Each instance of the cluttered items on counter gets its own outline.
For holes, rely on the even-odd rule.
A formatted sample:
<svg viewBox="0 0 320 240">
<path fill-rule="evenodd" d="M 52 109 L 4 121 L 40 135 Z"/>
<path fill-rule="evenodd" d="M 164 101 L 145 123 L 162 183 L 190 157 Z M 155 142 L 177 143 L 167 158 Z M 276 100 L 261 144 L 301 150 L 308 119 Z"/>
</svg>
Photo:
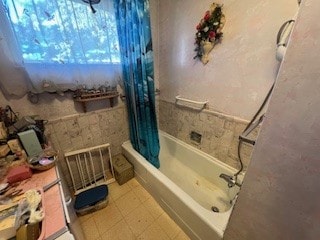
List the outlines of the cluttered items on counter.
<svg viewBox="0 0 320 240">
<path fill-rule="evenodd" d="M 14 112 L 10 106 L 2 107 L 0 105 L 0 183 L 7 174 L 10 178 L 11 177 L 13 182 L 22 180 L 29 177 L 31 172 L 29 168 L 42 171 L 55 166 L 56 154 L 47 154 L 48 143 L 44 133 L 45 129 L 46 120 L 39 119 L 39 116 L 20 116 Z M 20 165 L 24 163 L 24 166 L 17 169 L 13 169 L 16 165 Z"/>
<path fill-rule="evenodd" d="M 42 148 L 48 143 L 44 134 L 45 129 L 45 125 L 47 122 L 47 120 L 39 119 L 39 116 L 26 116 L 18 117 L 18 114 L 15 113 L 9 105 L 3 108 L 0 105 L 0 144 L 3 145 L 8 144 L 9 140 L 16 139 L 20 140 L 18 134 L 29 130 L 33 130 Z M 12 149 L 14 153 L 14 149 Z"/>
<path fill-rule="evenodd" d="M 11 204 L 12 202 L 14 203 L 21 199 L 19 198 L 17 197 L 20 196 L 23 194 L 23 190 L 17 186 L 20 184 L 12 183 L 5 182 L 0 184 L 0 210 L 3 205 Z"/>
<path fill-rule="evenodd" d="M 24 193 L 13 197 L 9 201 L 4 204 L 0 204 L 0 234 L 1 238 L 8 239 L 15 237 L 16 240 L 20 240 L 31 239 L 29 240 L 43 239 L 44 233 L 43 228 L 44 230 L 44 210 L 43 191 L 38 189 L 30 189 Z M 3 195 L 0 195 L 0 201 L 2 197 L 3 199 Z"/>
<path fill-rule="evenodd" d="M 43 150 L 39 155 L 27 158 L 27 163 L 30 168 L 34 170 L 43 171 L 47 170 L 51 168 L 56 165 L 55 164 L 57 159 L 57 152 L 53 150 L 49 149 L 45 150 Z"/>
<path fill-rule="evenodd" d="M 20 141 L 23 145 L 23 146 L 26 151 L 28 156 L 31 157 L 38 155 L 42 152 L 42 148 L 38 138 L 35 131 L 32 129 L 29 130 L 17 133 L 18 137 L 19 137 Z"/>
<path fill-rule="evenodd" d="M 40 171 L 50 170 L 49 169 L 55 166 L 57 159 L 57 155 L 58 153 L 50 148 L 48 148 L 43 150 L 39 155 L 31 157 L 27 157 L 25 153 L 21 159 L 16 161 L 8 160 L 8 158 L 2 158 L 0 161 L 0 182 L 17 183 L 32 177 L 33 173 Z"/>
<path fill-rule="evenodd" d="M 23 164 L 22 165 L 14 166 L 9 169 L 8 173 L 6 178 L 8 183 L 14 183 L 22 181 L 31 177 L 32 176 L 32 172 L 30 168 L 27 165 Z"/>
<path fill-rule="evenodd" d="M 8 141 L 7 140 L 7 145 L 8 145 L 12 153 L 14 153 L 14 154 L 18 152 L 21 152 L 23 149 L 21 145 L 19 140 L 17 139 L 12 139 Z"/>
</svg>

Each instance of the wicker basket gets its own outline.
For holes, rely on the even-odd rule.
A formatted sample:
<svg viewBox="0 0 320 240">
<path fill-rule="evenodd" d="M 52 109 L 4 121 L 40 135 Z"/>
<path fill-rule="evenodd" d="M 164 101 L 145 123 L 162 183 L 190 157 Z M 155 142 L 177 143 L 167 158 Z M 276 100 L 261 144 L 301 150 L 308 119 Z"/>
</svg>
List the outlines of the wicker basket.
<svg viewBox="0 0 320 240">
<path fill-rule="evenodd" d="M 31 164 L 30 161 L 33 158 L 28 158 L 27 161 L 28 166 L 32 169 L 40 171 L 44 171 L 49 169 L 55 166 L 57 159 L 57 152 L 50 150 L 45 150 L 43 154 L 41 156 L 37 157 L 40 160 L 36 163 L 38 164 Z M 47 160 L 47 159 L 49 160 L 49 158 L 53 158 L 53 160 L 48 161 L 46 161 L 46 164 L 41 164 L 41 160 Z"/>
<path fill-rule="evenodd" d="M 119 155 L 114 156 L 113 161 L 113 165 L 115 174 L 115 178 L 117 181 L 119 185 L 121 185 L 125 183 L 134 177 L 133 167 L 131 163 L 129 163 L 125 157 L 121 154 L 117 154 Z"/>
<path fill-rule="evenodd" d="M 49 169 L 55 166 L 56 158 L 52 161 L 52 163 L 46 165 L 36 164 L 38 165 L 33 165 L 28 163 L 28 165 L 31 169 L 40 171 L 44 171 Z"/>
</svg>

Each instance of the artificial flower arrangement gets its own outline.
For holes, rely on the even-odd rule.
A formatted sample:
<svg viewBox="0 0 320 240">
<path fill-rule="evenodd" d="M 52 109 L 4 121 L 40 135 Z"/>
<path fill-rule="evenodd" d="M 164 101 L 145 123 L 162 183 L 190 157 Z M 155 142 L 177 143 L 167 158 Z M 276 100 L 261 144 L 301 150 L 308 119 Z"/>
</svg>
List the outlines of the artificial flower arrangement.
<svg viewBox="0 0 320 240">
<path fill-rule="evenodd" d="M 225 17 L 222 11 L 222 5 L 214 3 L 212 3 L 209 10 L 205 14 L 203 18 L 197 26 L 196 28 L 197 30 L 195 41 L 195 45 L 197 45 L 195 49 L 196 53 L 197 53 L 194 59 L 197 58 L 201 59 L 202 63 L 205 64 L 209 61 L 209 53 L 213 48 L 216 43 L 221 42 L 222 36 L 223 36 L 222 29 L 225 23 Z"/>
</svg>

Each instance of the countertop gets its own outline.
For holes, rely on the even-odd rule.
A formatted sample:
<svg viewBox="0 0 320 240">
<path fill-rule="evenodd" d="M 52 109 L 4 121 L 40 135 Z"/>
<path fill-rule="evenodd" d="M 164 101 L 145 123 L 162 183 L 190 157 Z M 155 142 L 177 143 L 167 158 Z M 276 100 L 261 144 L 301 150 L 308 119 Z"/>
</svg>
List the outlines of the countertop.
<svg viewBox="0 0 320 240">
<path fill-rule="evenodd" d="M 43 200 L 44 212 L 45 215 L 43 223 L 44 225 L 44 239 L 53 239 L 63 233 L 67 227 L 64 211 L 64 207 L 62 203 L 63 197 L 61 191 L 60 183 L 58 177 L 57 169 L 58 168 L 54 167 L 50 169 L 45 171 L 33 171 L 33 174 L 31 178 L 24 180 L 20 182 L 16 189 L 22 189 L 24 192 L 31 189 L 42 189 L 51 184 L 52 183 L 56 183 L 46 191 L 44 191 L 44 196 Z"/>
</svg>

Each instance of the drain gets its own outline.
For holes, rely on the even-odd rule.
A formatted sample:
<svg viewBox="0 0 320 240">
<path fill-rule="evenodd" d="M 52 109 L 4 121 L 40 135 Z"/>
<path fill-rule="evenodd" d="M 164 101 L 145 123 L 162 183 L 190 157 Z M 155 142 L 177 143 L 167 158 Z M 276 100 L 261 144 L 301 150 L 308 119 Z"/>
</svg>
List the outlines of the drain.
<svg viewBox="0 0 320 240">
<path fill-rule="evenodd" d="M 211 209 L 213 212 L 219 212 L 219 208 L 218 208 L 214 206 L 212 206 Z"/>
</svg>

